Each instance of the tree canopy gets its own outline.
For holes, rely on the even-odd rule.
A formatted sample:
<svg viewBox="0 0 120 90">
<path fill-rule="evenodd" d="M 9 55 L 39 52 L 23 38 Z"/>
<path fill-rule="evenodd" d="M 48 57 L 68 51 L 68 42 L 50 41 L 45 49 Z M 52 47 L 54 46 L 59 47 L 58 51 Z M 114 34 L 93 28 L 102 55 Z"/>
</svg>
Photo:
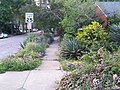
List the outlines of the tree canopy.
<svg viewBox="0 0 120 90">
<path fill-rule="evenodd" d="M 95 4 L 97 0 L 54 0 L 54 2 L 61 5 L 62 6 L 59 10 L 59 12 L 63 13 L 62 14 L 62 18 L 61 16 L 62 19 L 60 23 L 61 24 L 63 28 L 66 33 L 70 33 L 74 34 L 76 33 L 78 28 L 80 28 L 84 25 L 87 25 L 88 24 L 95 19 L 94 12 L 96 4 Z"/>
<path fill-rule="evenodd" d="M 7 27 L 10 28 L 10 24 L 12 23 L 13 19 L 14 16 L 18 13 L 19 15 L 19 9 L 26 4 L 26 0 L 0 0 L 0 31 L 4 31 L 2 32 L 6 31 Z"/>
</svg>

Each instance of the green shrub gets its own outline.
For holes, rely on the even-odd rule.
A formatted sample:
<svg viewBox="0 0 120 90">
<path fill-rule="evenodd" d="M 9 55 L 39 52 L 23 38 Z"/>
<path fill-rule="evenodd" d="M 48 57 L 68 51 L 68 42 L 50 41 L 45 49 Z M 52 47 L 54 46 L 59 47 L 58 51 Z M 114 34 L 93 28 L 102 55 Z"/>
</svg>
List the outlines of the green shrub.
<svg viewBox="0 0 120 90">
<path fill-rule="evenodd" d="M 96 64 L 94 65 L 88 65 L 87 67 L 87 65 L 81 68 L 80 69 L 73 72 L 69 74 L 68 74 L 64 77 L 62 79 L 60 83 L 60 87 L 59 90 L 105 90 L 103 89 L 108 90 L 117 90 L 118 82 L 119 76 L 116 75 L 116 78 L 114 75 L 116 74 L 113 74 L 111 70 L 112 68 L 112 66 L 107 64 Z"/>
<path fill-rule="evenodd" d="M 37 38 L 36 34 L 30 34 L 30 36 L 27 36 L 25 40 L 24 39 L 23 43 L 20 43 L 21 48 L 24 49 L 25 49 L 26 45 L 31 42 L 35 42 L 36 43 L 37 42 Z"/>
<path fill-rule="evenodd" d="M 7 71 L 17 71 L 30 70 L 34 69 L 39 66 L 41 62 L 40 58 L 36 52 L 30 51 L 28 52 L 24 50 L 20 51 L 19 53 L 16 53 L 18 54 L 14 56 L 10 56 L 2 60 L 0 66 L 0 71 L 1 73 Z"/>
<path fill-rule="evenodd" d="M 40 54 L 44 52 L 45 52 L 45 50 L 48 46 L 49 45 L 42 43 L 40 44 L 32 42 L 30 44 L 29 42 L 26 46 L 26 48 L 17 53 L 15 56 L 10 56 L 2 60 L 0 66 L 0 71 L 1 73 L 7 71 L 17 71 L 30 70 L 34 69 L 39 66 L 41 62 L 39 52 Z"/>
<path fill-rule="evenodd" d="M 24 50 L 22 50 L 16 54 L 15 53 L 15 57 L 14 55 L 9 56 L 6 58 L 2 60 L 1 59 L 0 66 L 0 73 L 8 71 L 17 71 L 30 70 L 34 69 L 40 65 L 41 61 L 40 56 L 43 56 L 45 53 L 46 48 L 49 46 L 47 43 L 42 43 L 44 42 L 39 43 L 37 42 L 35 34 L 31 34 L 30 37 L 30 43 L 29 40 L 28 36 L 24 43 L 24 45 L 21 44 L 23 49 Z"/>
<path fill-rule="evenodd" d="M 62 69 L 66 71 L 73 71 L 77 69 L 81 66 L 82 67 L 84 63 L 78 60 L 63 60 L 62 62 L 61 60 Z"/>
<path fill-rule="evenodd" d="M 107 39 L 108 35 L 107 31 L 106 33 L 104 29 L 98 22 L 94 21 L 95 22 L 91 22 L 93 23 L 79 30 L 78 35 L 77 33 L 77 38 L 80 39 L 88 41 L 90 40 L 91 41 L 101 41 L 102 40 L 103 41 Z"/>
<path fill-rule="evenodd" d="M 53 35 L 54 37 L 53 33 L 52 33 L 48 31 L 48 33 L 47 31 L 44 35 L 44 39 L 43 42 L 50 44 L 54 41 Z"/>
<path fill-rule="evenodd" d="M 6 71 L 6 69 L 2 63 L 0 65 L 0 73 L 5 73 Z"/>
<path fill-rule="evenodd" d="M 118 43 L 120 46 L 120 23 L 118 24 L 112 24 L 110 27 L 110 31 L 109 32 L 110 36 L 110 40 L 114 41 Z"/>
<path fill-rule="evenodd" d="M 87 50 L 86 45 L 84 43 L 77 39 L 67 39 L 62 41 L 60 47 L 61 45 L 60 54 L 60 55 L 66 59 L 73 59 L 78 60 Z"/>
<path fill-rule="evenodd" d="M 95 52 L 83 55 L 80 60 L 83 62 L 85 61 L 81 68 L 79 65 L 76 69 L 74 65 L 73 68 L 68 68 L 66 62 L 64 62 L 62 63 L 66 66 L 62 67 L 68 70 L 71 69 L 75 70 L 72 73 L 68 74 L 64 77 L 61 80 L 59 90 L 105 90 L 119 90 L 120 88 L 119 78 L 120 76 L 120 49 L 118 49 L 118 51 L 113 54 L 109 53 L 111 52 L 106 51 L 102 48 L 101 48 L 96 52 Z"/>
<path fill-rule="evenodd" d="M 37 43 L 31 42 L 27 44 L 25 49 L 27 50 L 25 51 L 29 51 L 27 52 L 32 51 L 38 53 L 42 55 L 46 54 L 45 53 L 46 48 L 49 46 L 47 43 Z"/>
<path fill-rule="evenodd" d="M 73 35 L 66 33 L 65 33 L 63 37 L 65 39 L 73 39 L 74 38 Z"/>
<path fill-rule="evenodd" d="M 30 48 L 26 48 L 17 53 L 15 57 L 21 57 L 19 58 L 23 57 L 21 58 L 26 58 L 26 59 L 30 57 L 34 58 L 39 57 L 38 54 L 38 52 L 35 52 L 35 51 L 34 47 Z M 31 47 L 31 46 L 30 45 L 30 47 Z"/>
<path fill-rule="evenodd" d="M 26 51 L 35 51 L 36 45 L 36 43 L 34 42 L 31 42 L 27 43 L 25 50 L 26 48 Z"/>
<path fill-rule="evenodd" d="M 99 22 L 93 21 L 95 22 L 91 22 L 93 23 L 89 25 L 85 27 L 84 26 L 81 30 L 80 28 L 79 31 L 77 35 L 77 38 L 81 40 L 83 41 L 81 42 L 86 42 L 87 46 L 90 50 L 95 51 L 99 50 L 99 48 L 104 47 L 106 49 L 110 50 L 111 48 L 111 44 L 113 44 L 109 42 L 109 35 L 107 31 L 108 30 L 106 30 L 102 27 L 103 26 L 98 23 Z"/>
<path fill-rule="evenodd" d="M 108 25 L 116 24 L 120 22 L 120 18 L 118 13 L 115 12 L 112 16 L 109 16 L 107 17 L 108 21 Z"/>
<path fill-rule="evenodd" d="M 34 34 L 29 34 L 31 35 L 26 38 L 26 42 L 35 42 L 36 38 L 36 35 Z"/>
<path fill-rule="evenodd" d="M 37 65 L 40 65 L 40 61 L 41 62 L 39 58 L 34 58 L 36 59 L 31 58 L 27 58 L 27 59 L 17 57 L 15 58 L 9 58 L 5 59 L 2 63 L 3 68 L 6 68 L 3 70 L 10 71 L 20 71 L 27 70 L 31 70 L 39 66 Z"/>
<path fill-rule="evenodd" d="M 37 43 L 35 48 L 35 52 L 41 53 L 45 53 L 46 48 L 49 46 L 47 43 L 38 43 L 40 44 Z"/>
</svg>

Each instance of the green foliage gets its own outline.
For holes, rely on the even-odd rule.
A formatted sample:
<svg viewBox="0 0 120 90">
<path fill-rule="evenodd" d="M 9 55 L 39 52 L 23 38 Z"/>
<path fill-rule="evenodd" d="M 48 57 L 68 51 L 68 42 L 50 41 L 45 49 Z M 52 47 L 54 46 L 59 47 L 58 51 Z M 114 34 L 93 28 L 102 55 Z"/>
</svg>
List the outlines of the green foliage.
<svg viewBox="0 0 120 90">
<path fill-rule="evenodd" d="M 61 50 L 60 54 L 65 61 L 63 60 L 61 61 L 63 69 L 69 71 L 75 71 L 69 74 L 68 74 L 64 77 L 62 79 L 60 83 L 60 87 L 59 90 L 104 90 L 102 89 L 109 90 L 117 90 L 117 86 L 119 86 L 119 82 L 120 68 L 120 54 L 114 54 L 113 50 L 114 51 L 115 51 L 120 48 L 119 47 L 118 43 L 120 42 L 119 35 L 119 25 L 112 25 L 114 26 L 110 25 L 114 22 L 115 24 L 119 21 L 119 17 L 113 18 L 112 17 L 110 22 L 109 20 L 110 30 L 111 28 L 110 32 L 109 32 L 102 27 L 99 23 L 95 21 L 94 20 L 94 15 L 90 12 L 92 12 L 94 5 L 92 1 L 92 7 L 90 1 L 86 0 L 66 0 L 68 1 L 62 0 L 58 0 L 55 2 L 61 2 L 63 6 L 62 11 L 63 9 L 64 16 L 63 20 L 60 23 L 65 31 L 63 32 L 66 33 L 62 36 L 64 36 L 62 43 L 61 41 Z M 69 60 L 74 59 L 83 62 L 82 67 L 78 64 L 75 64 Z M 117 74 L 117 78 L 115 79 L 113 74 Z M 92 21 L 94 21 L 90 24 L 88 24 Z M 77 36 L 77 39 L 73 39 L 76 38 Z M 111 29 L 115 28 L 114 29 L 114 30 Z M 89 26 L 84 26 L 87 25 Z"/>
<path fill-rule="evenodd" d="M 92 51 L 88 54 L 84 54 L 80 59 L 80 60 L 89 64 L 94 64 L 106 62 L 112 62 L 114 64 L 113 62 L 115 62 L 116 66 L 118 62 L 119 64 L 120 62 L 119 57 L 120 59 L 120 57 L 118 53 L 116 54 L 112 54 L 114 53 L 110 54 L 112 53 L 106 50 L 105 51 L 103 47 L 101 48 L 97 51 L 92 52 L 94 51 Z M 116 62 L 117 62 L 117 63 L 116 64 Z M 117 72 L 117 71 L 116 70 L 116 72 Z"/>
<path fill-rule="evenodd" d="M 108 17 L 108 24 L 109 26 L 113 24 L 116 24 L 120 22 L 120 18 L 118 13 L 116 12 L 115 11 L 114 15 Z"/>
<path fill-rule="evenodd" d="M 48 46 L 46 43 L 37 43 L 31 42 L 33 43 L 28 43 L 26 46 L 26 50 L 29 51 L 33 51 L 37 53 L 43 54 L 44 56 L 45 52 L 45 51 Z"/>
<path fill-rule="evenodd" d="M 34 23 L 33 24 L 34 28 L 36 28 L 40 29 L 40 25 L 39 25 L 41 21 L 37 18 L 39 18 L 39 14 L 41 11 L 40 7 L 36 6 L 34 2 L 33 4 L 27 4 L 19 9 L 20 16 L 20 20 L 23 24 L 25 20 L 24 21 L 25 15 L 26 12 L 30 12 L 34 13 Z"/>
<path fill-rule="evenodd" d="M 54 10 L 53 8 L 53 10 L 47 9 L 42 9 L 40 13 L 39 14 L 39 18 L 40 24 L 42 28 L 42 29 L 46 30 L 44 29 L 49 29 L 54 28 L 55 29 L 58 25 L 60 21 L 60 19 L 55 15 Z"/>
<path fill-rule="evenodd" d="M 30 41 L 32 42 L 28 42 L 28 38 L 25 42 L 26 42 L 24 46 L 24 49 L 19 52 L 13 56 L 13 55 L 6 58 L 2 60 L 1 59 L 0 66 L 0 73 L 2 73 L 8 71 L 17 71 L 30 70 L 34 69 L 40 65 L 41 61 L 40 57 L 42 57 L 45 53 L 45 51 L 48 46 L 48 44 L 41 42 L 42 43 L 38 43 L 36 40 L 36 35 L 34 34 L 33 33 L 30 37 Z"/>
<path fill-rule="evenodd" d="M 44 36 L 44 40 L 42 40 L 46 43 L 51 44 L 54 40 L 53 36 L 54 37 L 53 33 L 51 33 L 51 32 L 47 30 L 46 32 L 45 30 Z"/>
<path fill-rule="evenodd" d="M 113 2 L 117 1 L 116 2 L 120 1 L 120 0 L 98 0 L 101 1 L 108 2 L 112 2 L 115 1 Z"/>
<path fill-rule="evenodd" d="M 85 40 L 88 41 L 88 40 L 93 41 L 101 41 L 102 39 L 102 41 L 107 39 L 108 34 L 109 33 L 105 32 L 104 28 L 102 28 L 102 27 L 98 22 L 94 21 L 95 22 L 91 22 L 93 23 L 83 28 L 81 29 L 83 30 L 79 30 L 77 37 L 79 39 Z"/>
<path fill-rule="evenodd" d="M 118 24 L 112 24 L 110 27 L 110 32 L 109 30 L 110 38 L 111 40 L 117 42 L 120 46 L 120 23 Z"/>
<path fill-rule="evenodd" d="M 81 67 L 85 64 L 79 60 L 68 60 L 70 61 L 66 60 L 62 60 L 64 61 L 61 61 L 62 69 L 66 71 L 73 71 L 77 69 L 81 66 Z"/>
<path fill-rule="evenodd" d="M 62 41 L 61 46 L 60 55 L 66 59 L 73 59 L 78 60 L 87 50 L 86 45 L 84 43 L 77 39 L 66 39 Z"/>
<path fill-rule="evenodd" d="M 112 77 L 114 77 L 114 75 L 111 70 L 112 66 L 105 64 L 96 64 L 94 65 L 88 65 L 81 68 L 79 69 L 81 70 L 77 70 L 68 75 L 67 75 L 61 80 L 60 84 L 60 88 L 59 90 L 83 90 L 81 89 L 88 90 L 93 90 L 106 89 L 110 88 L 108 89 L 117 89 L 117 87 L 116 86 L 118 81 L 117 81 L 119 78 L 119 76 L 116 77 L 116 79 Z"/>
<path fill-rule="evenodd" d="M 25 5 L 26 1 L 27 0 L 1 0 L 0 3 L 0 13 L 1 11 L 0 16 L 0 30 L 2 30 L 4 32 L 10 32 L 11 26 L 12 28 L 11 23 L 12 25 L 14 21 L 15 23 L 15 20 L 19 19 L 17 17 L 19 14 L 19 9 L 23 6 Z M 6 29 L 10 28 L 9 29 L 9 30 Z M 16 17 L 15 19 L 13 18 Z"/>
<path fill-rule="evenodd" d="M 94 21 L 95 22 L 91 22 L 93 23 L 89 25 L 85 27 L 84 26 L 81 30 L 80 28 L 79 31 L 77 34 L 77 38 L 81 40 L 82 40 L 82 41 L 87 43 L 87 47 L 91 49 L 92 51 L 96 51 L 100 48 L 103 47 L 111 52 L 112 52 L 118 48 L 117 44 L 111 41 L 110 38 L 110 33 L 108 33 L 108 31 L 103 28 L 98 22 Z"/>
<path fill-rule="evenodd" d="M 60 21 L 60 23 L 64 29 L 66 33 L 73 32 L 73 31 L 77 33 L 77 29 L 85 25 L 88 25 L 93 19 L 94 21 L 93 16 L 94 18 L 94 13 L 93 11 L 95 7 L 95 2 L 97 1 L 93 0 L 73 0 L 75 1 L 71 0 L 65 0 L 67 1 L 63 0 L 62 1 L 60 0 L 55 1 L 57 2 L 61 2 L 63 5 L 63 7 L 61 11 L 63 11 L 64 18 L 63 19 L 61 23 Z M 71 33 L 74 34 L 76 33 Z"/>
<path fill-rule="evenodd" d="M 0 65 L 3 69 L 1 70 L 6 71 L 20 71 L 27 70 L 31 70 L 39 66 L 37 65 L 40 65 L 41 61 L 39 58 L 34 58 L 26 57 L 28 58 L 16 57 L 9 57 L 5 59 L 3 59 L 3 60 L 1 65 Z"/>
<path fill-rule="evenodd" d="M 24 49 L 25 49 L 26 45 L 30 42 L 37 42 L 37 38 L 35 34 L 30 34 L 30 36 L 26 36 L 28 37 L 22 42 L 24 43 L 20 43 L 21 48 Z"/>
<path fill-rule="evenodd" d="M 47 45 L 48 48 L 49 44 L 53 42 L 54 41 L 53 36 L 52 34 L 51 36 L 49 32 L 48 32 L 43 35 L 43 36 L 35 34 L 30 34 L 30 36 L 27 36 L 27 37 L 24 42 L 20 44 L 21 46 L 21 47 L 25 48 L 27 44 L 32 42 L 38 44 L 46 44 L 45 47 Z M 47 42 L 43 39 L 51 39 L 49 40 L 51 41 Z"/>
<path fill-rule="evenodd" d="M 82 68 L 80 65 L 76 68 L 75 68 L 77 65 L 72 68 L 67 67 L 67 66 L 66 62 L 63 62 L 63 68 L 65 68 L 65 70 L 69 70 L 69 71 L 73 69 L 74 71 L 69 74 L 65 75 L 62 79 L 60 83 L 59 90 L 83 90 L 81 89 L 90 90 L 95 90 L 104 89 L 109 90 L 111 89 L 116 90 L 120 88 L 119 85 L 120 66 L 120 50 L 119 50 L 112 55 L 110 52 L 106 51 L 105 52 L 103 48 L 100 48 L 97 52 L 93 52 L 88 54 L 83 55 L 80 60 L 83 64 L 82 63 Z M 68 60 L 67 60 L 68 64 L 69 63 Z M 86 63 L 83 63 L 84 61 Z"/>
<path fill-rule="evenodd" d="M 73 35 L 66 33 L 65 33 L 63 37 L 63 39 L 73 39 L 75 37 Z"/>
<path fill-rule="evenodd" d="M 0 73 L 5 73 L 6 71 L 6 69 L 3 64 L 0 64 Z"/>
<path fill-rule="evenodd" d="M 31 70 L 37 67 L 38 67 L 38 64 L 39 66 L 41 62 L 40 57 L 37 51 L 34 51 L 37 49 L 33 47 L 31 48 L 32 47 L 28 47 L 18 53 L 14 56 L 11 56 L 6 58 L 1 61 L 0 67 L 0 71 L 1 73 L 7 71 L 20 71 L 27 70 Z"/>
</svg>

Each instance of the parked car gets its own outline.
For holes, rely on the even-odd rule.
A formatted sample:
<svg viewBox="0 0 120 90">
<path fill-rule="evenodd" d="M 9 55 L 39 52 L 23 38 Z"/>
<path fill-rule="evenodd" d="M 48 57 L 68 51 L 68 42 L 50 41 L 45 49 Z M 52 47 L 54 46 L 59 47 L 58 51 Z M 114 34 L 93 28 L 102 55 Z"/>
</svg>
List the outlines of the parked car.
<svg viewBox="0 0 120 90">
<path fill-rule="evenodd" d="M 37 32 L 39 30 L 35 28 L 34 27 L 33 32 Z"/>
<path fill-rule="evenodd" d="M 8 34 L 4 33 L 0 33 L 0 38 L 7 38 L 8 36 Z"/>
</svg>

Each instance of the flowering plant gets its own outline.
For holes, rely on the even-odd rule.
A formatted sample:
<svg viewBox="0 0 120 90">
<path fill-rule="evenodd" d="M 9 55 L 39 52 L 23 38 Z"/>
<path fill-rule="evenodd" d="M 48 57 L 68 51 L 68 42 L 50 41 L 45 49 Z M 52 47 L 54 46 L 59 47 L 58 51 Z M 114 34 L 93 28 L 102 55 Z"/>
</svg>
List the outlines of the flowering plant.
<svg viewBox="0 0 120 90">
<path fill-rule="evenodd" d="M 113 72 L 111 70 L 111 66 L 106 64 L 96 64 L 92 66 L 89 66 L 87 73 L 85 68 L 84 70 L 85 67 L 70 74 L 65 76 L 61 81 L 60 86 L 60 90 L 116 90 L 120 88 L 119 86 L 120 82 L 120 78 L 117 74 L 113 74 Z"/>
<path fill-rule="evenodd" d="M 77 35 L 77 38 L 85 40 L 92 40 L 96 41 L 105 40 L 107 37 L 108 33 L 106 32 L 105 31 L 103 27 L 102 28 L 102 24 L 101 26 L 98 22 L 94 21 L 95 22 L 91 22 L 93 23 L 83 28 L 81 29 L 83 30 L 80 29 Z"/>
</svg>

